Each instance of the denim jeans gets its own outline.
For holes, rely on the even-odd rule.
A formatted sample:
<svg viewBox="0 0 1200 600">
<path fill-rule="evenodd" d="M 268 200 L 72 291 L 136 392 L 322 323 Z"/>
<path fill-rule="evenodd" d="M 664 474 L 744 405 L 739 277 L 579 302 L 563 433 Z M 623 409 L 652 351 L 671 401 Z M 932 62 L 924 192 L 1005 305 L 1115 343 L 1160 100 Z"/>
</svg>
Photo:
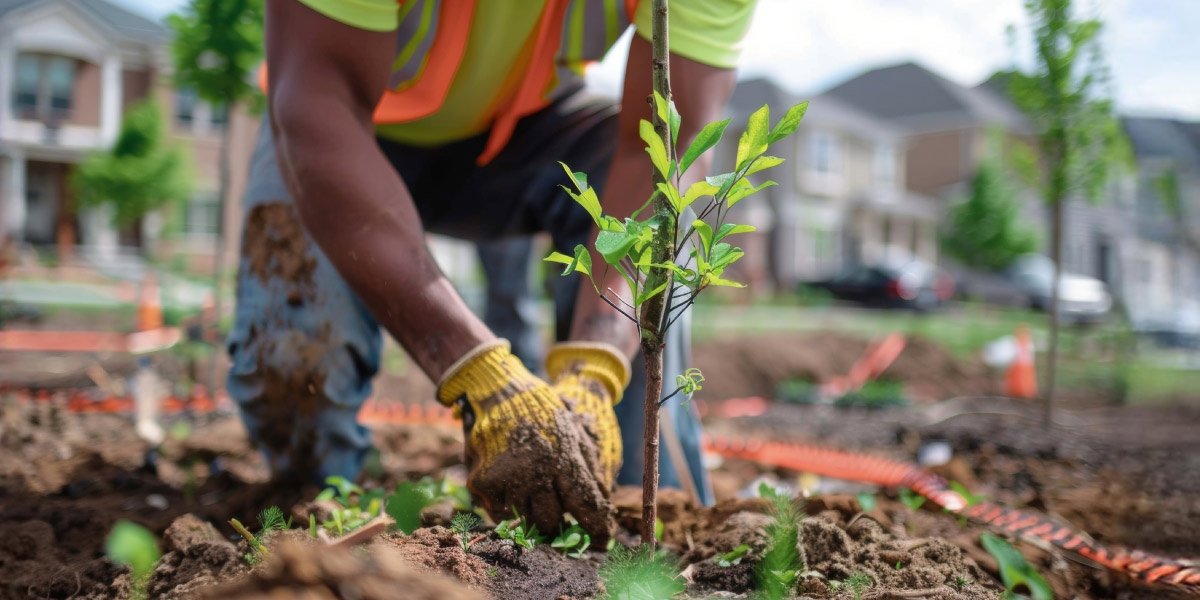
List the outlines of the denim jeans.
<svg viewBox="0 0 1200 600">
<path fill-rule="evenodd" d="M 369 397 L 380 363 L 381 327 L 321 251 L 302 230 L 278 168 L 269 128 L 264 124 L 253 156 L 246 195 L 235 321 L 227 344 L 232 363 L 227 388 L 240 409 L 251 439 L 263 450 L 275 473 L 322 481 L 329 475 L 356 478 L 370 444 L 369 431 L 355 421 L 360 405 Z M 380 138 L 378 144 L 411 192 L 426 230 L 479 243 L 489 282 L 489 313 L 521 316 L 527 310 L 530 245 L 520 240 L 540 231 L 549 233 L 555 249 L 566 253 L 587 239 L 593 225 L 588 214 L 559 188 L 566 180 L 558 160 L 589 174 L 589 183 L 601 190 L 615 144 L 617 108 L 611 103 L 573 94 L 522 120 L 505 150 L 486 167 L 474 163 L 485 143 L 485 135 L 432 148 L 407 146 Z M 685 462 L 703 503 L 711 503 L 711 490 L 701 462 L 699 421 L 693 407 L 674 400 L 662 409 L 683 450 L 673 463 L 664 440 L 659 480 L 664 487 L 681 487 L 675 462 Z M 616 409 L 624 444 L 624 461 L 618 483 L 640 485 L 642 469 L 642 409 L 646 376 L 640 356 L 634 358 L 632 382 Z M 685 315 L 669 333 L 663 376 L 669 391 L 690 360 L 689 319 Z M 566 340 L 579 282 L 575 276 L 554 281 L 556 338 Z M 520 348 L 532 331 L 502 316 L 489 319 Z"/>
</svg>

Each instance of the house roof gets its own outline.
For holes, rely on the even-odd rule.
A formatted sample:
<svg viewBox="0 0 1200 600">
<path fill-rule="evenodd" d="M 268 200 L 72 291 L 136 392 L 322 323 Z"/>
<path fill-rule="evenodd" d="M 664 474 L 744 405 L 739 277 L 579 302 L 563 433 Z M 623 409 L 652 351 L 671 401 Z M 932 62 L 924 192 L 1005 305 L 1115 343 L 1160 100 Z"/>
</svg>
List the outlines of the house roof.
<svg viewBox="0 0 1200 600">
<path fill-rule="evenodd" d="M 1121 121 L 1134 153 L 1138 159 L 1169 159 L 1178 164 L 1200 170 L 1200 123 L 1186 122 L 1168 118 L 1142 117 L 1124 117 Z"/>
<path fill-rule="evenodd" d="M 831 88 L 825 93 L 857 108 L 912 132 L 971 126 L 1001 126 L 1017 132 L 1028 130 L 1028 123 L 1018 109 L 1000 95 L 985 87 L 970 88 L 951 81 L 914 62 L 906 62 L 899 64 L 873 69 Z"/>
<path fill-rule="evenodd" d="M 169 38 L 169 32 L 164 25 L 106 0 L 0 0 L 0 18 L 11 12 L 43 4 L 57 2 L 71 7 L 117 33 L 129 41 L 150 44 L 163 43 Z"/>
<path fill-rule="evenodd" d="M 848 104 L 837 98 L 826 94 L 808 98 L 810 104 L 805 116 L 805 124 L 832 128 L 846 131 L 867 139 L 878 140 L 896 140 L 903 137 L 903 131 Z M 755 78 L 738 82 L 729 104 L 729 111 L 743 117 L 765 104 L 771 106 L 776 118 L 787 108 L 807 97 L 786 91 L 770 80 L 763 78 Z"/>
</svg>

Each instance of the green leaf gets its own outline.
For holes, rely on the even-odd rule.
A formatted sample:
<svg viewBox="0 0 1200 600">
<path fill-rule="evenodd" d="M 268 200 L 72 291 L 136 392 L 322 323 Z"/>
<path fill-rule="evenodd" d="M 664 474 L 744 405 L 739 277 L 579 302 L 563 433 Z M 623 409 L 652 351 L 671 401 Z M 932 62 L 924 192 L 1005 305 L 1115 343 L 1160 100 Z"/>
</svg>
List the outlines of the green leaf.
<svg viewBox="0 0 1200 600">
<path fill-rule="evenodd" d="M 646 150 L 649 155 L 654 166 L 665 179 L 668 176 L 669 168 L 669 161 L 665 145 L 661 137 L 659 136 L 650 122 L 645 120 L 641 120 L 639 126 L 639 132 L 642 139 L 647 145 Z"/>
<path fill-rule="evenodd" d="M 573 172 L 568 165 L 560 161 L 559 163 L 562 167 L 570 180 L 575 187 L 577 191 L 581 193 L 588 189 L 587 177 L 586 173 L 580 172 Z"/>
<path fill-rule="evenodd" d="M 711 273 L 706 273 L 703 280 L 703 285 L 707 286 L 709 285 L 723 287 L 743 288 L 747 286 L 742 283 L 721 278 Z"/>
<path fill-rule="evenodd" d="M 713 241 L 713 232 L 711 226 L 706 222 L 697 218 L 692 224 L 692 226 L 701 239 L 701 246 L 703 249 L 703 255 L 707 257 L 711 254 Z"/>
<path fill-rule="evenodd" d="M 565 186 L 561 186 L 568 194 L 572 198 L 587 211 L 597 225 L 600 225 L 602 214 L 600 203 L 598 197 L 594 188 L 587 188 L 579 193 L 574 192 Z"/>
<path fill-rule="evenodd" d="M 656 114 L 664 123 L 668 123 L 668 113 L 669 109 L 667 100 L 656 90 L 652 94 Z"/>
<path fill-rule="evenodd" d="M 546 262 L 550 262 L 567 265 L 561 275 L 567 276 L 575 272 L 579 272 L 590 277 L 592 264 L 590 254 L 581 243 L 574 248 L 574 257 L 555 251 L 542 260 Z"/>
<path fill-rule="evenodd" d="M 714 242 L 719 241 L 730 235 L 753 232 L 757 230 L 755 226 L 742 224 L 724 223 L 718 229 L 713 238 Z"/>
<path fill-rule="evenodd" d="M 644 289 L 635 297 L 634 306 L 638 307 L 646 301 L 656 296 L 664 291 L 670 282 L 670 278 L 668 278 L 653 289 Z"/>
<path fill-rule="evenodd" d="M 726 198 L 727 206 L 731 207 L 743 199 L 758 192 L 771 187 L 777 186 L 779 184 L 772 180 L 768 180 L 758 186 L 754 186 L 747 181 L 745 185 L 740 185 L 730 191 Z"/>
<path fill-rule="evenodd" d="M 715 194 L 719 191 L 719 187 L 715 186 L 707 181 L 698 181 L 691 185 L 682 197 L 681 206 L 685 208 L 689 206 L 702 196 Z"/>
<path fill-rule="evenodd" d="M 400 530 L 406 534 L 410 534 L 421 526 L 420 513 L 427 506 L 433 502 L 433 498 L 425 488 L 412 482 L 405 481 L 399 484 L 394 493 L 387 498 L 386 509 L 387 514 L 395 521 L 395 528 Z M 336 510 L 335 518 L 339 517 Z"/>
<path fill-rule="evenodd" d="M 116 523 L 106 539 L 106 556 L 114 563 L 129 566 L 133 573 L 135 579 L 140 579 L 149 575 L 153 570 L 160 556 L 160 552 L 155 535 L 145 528 L 130 521 L 122 519 Z"/>
<path fill-rule="evenodd" d="M 638 241 L 637 237 L 625 231 L 616 232 L 608 231 L 600 231 L 595 242 L 595 248 L 602 256 L 607 264 L 616 266 L 623 259 Z"/>
<path fill-rule="evenodd" d="M 710 256 L 711 268 L 718 276 L 724 269 L 744 256 L 744 251 L 740 248 L 732 246 L 727 243 L 722 242 L 720 243 L 714 243 Z"/>
<path fill-rule="evenodd" d="M 686 172 L 696 160 L 720 141 L 731 120 L 727 119 L 707 124 L 694 138 L 680 160 L 680 173 Z"/>
<path fill-rule="evenodd" d="M 793 106 L 787 110 L 785 114 L 776 124 L 771 130 L 768 136 L 768 143 L 772 144 L 795 132 L 799 126 L 807 110 L 809 103 L 808 101 L 804 101 Z"/>
<path fill-rule="evenodd" d="M 1023 587 L 1028 589 L 1034 600 L 1053 600 L 1053 591 L 1046 581 L 1025 559 L 1023 555 L 1005 540 L 989 533 L 982 533 L 981 542 L 985 549 L 996 558 L 1000 568 L 1001 578 L 1008 592 L 1016 593 L 1018 588 Z"/>
<path fill-rule="evenodd" d="M 718 556 L 716 559 L 718 566 L 725 568 L 739 564 L 742 558 L 748 554 L 750 549 L 749 545 L 745 544 L 741 544 L 729 552 Z"/>
<path fill-rule="evenodd" d="M 669 183 L 663 183 L 661 182 L 656 184 L 656 187 L 659 192 L 667 197 L 672 207 L 677 214 L 682 212 L 684 208 L 683 202 L 676 187 Z"/>
<path fill-rule="evenodd" d="M 746 128 L 739 141 L 735 163 L 738 170 L 742 170 L 747 162 L 763 154 L 767 148 L 767 138 L 769 119 L 769 108 L 766 104 L 750 115 Z"/>
<path fill-rule="evenodd" d="M 751 175 L 756 173 L 779 165 L 786 161 L 785 159 L 775 156 L 761 156 L 752 162 L 747 170 L 746 175 Z"/>
</svg>

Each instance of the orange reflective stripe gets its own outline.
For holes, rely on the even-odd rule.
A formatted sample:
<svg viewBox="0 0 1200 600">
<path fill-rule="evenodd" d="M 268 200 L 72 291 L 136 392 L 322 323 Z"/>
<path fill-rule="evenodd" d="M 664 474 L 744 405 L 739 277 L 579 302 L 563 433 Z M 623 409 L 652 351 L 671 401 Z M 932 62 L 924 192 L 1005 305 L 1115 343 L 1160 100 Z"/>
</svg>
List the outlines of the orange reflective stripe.
<svg viewBox="0 0 1200 600">
<path fill-rule="evenodd" d="M 412 86 L 400 91 L 386 91 L 375 109 L 374 118 L 375 123 L 400 123 L 428 116 L 440 109 L 448 93 L 465 53 L 476 5 L 476 0 L 442 0 L 436 34 L 427 57 L 427 64 L 418 80 Z"/>
<path fill-rule="evenodd" d="M 555 56 L 559 49 L 568 0 L 546 0 L 536 33 L 537 40 L 523 79 L 512 101 L 500 114 L 493 125 L 484 151 L 476 161 L 480 164 L 486 164 L 496 157 L 508 142 L 515 128 L 518 119 L 543 107 L 546 103 L 542 96 L 548 85 L 554 70 Z"/>
</svg>

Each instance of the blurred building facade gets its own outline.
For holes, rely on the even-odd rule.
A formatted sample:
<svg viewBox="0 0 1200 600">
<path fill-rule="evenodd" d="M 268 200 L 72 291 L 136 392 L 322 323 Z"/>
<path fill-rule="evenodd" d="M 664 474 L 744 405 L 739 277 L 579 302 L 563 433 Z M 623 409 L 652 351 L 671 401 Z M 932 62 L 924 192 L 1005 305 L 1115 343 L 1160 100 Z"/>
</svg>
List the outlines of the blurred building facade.
<svg viewBox="0 0 1200 600">
<path fill-rule="evenodd" d="M 1031 124 L 992 82 L 966 88 L 920 65 L 908 62 L 871 69 L 812 97 L 807 115 L 796 137 L 771 150 L 788 161 L 769 176 L 780 184 L 763 192 L 764 197 L 729 218 L 758 226 L 757 253 L 747 247 L 747 276 L 788 289 L 801 281 L 821 279 L 851 264 L 877 261 L 904 253 L 936 264 L 938 227 L 953 204 L 964 199 L 971 179 L 982 162 L 1000 147 L 994 141 L 1033 143 Z M 1136 322 L 1180 310 L 1200 296 L 1200 124 L 1167 119 L 1123 118 L 1138 167 L 1115 177 L 1099 202 L 1076 197 L 1068 201 L 1063 245 L 1064 269 L 1105 281 Z M 734 124 L 744 124 L 749 114 L 764 103 L 779 110 L 800 100 L 765 79 L 741 81 L 727 110 Z M 1045 242 L 1048 238 L 1048 211 L 1037 192 L 1021 185 L 1021 213 Z M 1157 182 L 1167 169 L 1177 174 L 1184 220 L 1166 213 Z M 716 164 L 723 167 L 731 161 L 740 131 L 726 133 Z"/>
<path fill-rule="evenodd" d="M 194 93 L 171 86 L 170 32 L 162 25 L 104 0 L 0 0 L 0 228 L 24 247 L 56 249 L 59 260 L 147 253 L 180 253 L 199 270 L 211 266 L 217 229 L 225 226 L 228 246 L 235 247 L 238 235 L 239 202 L 245 180 L 245 168 L 234 168 L 225 214 L 218 214 L 217 179 L 221 135 L 229 130 L 235 165 L 247 164 L 258 120 L 244 114 L 233 114 L 197 100 Z M 191 200 L 172 215 L 153 214 L 125 231 L 114 228 L 105 211 L 77 207 L 69 182 L 71 171 L 90 153 L 109 148 L 117 136 L 124 111 L 147 97 L 160 102 L 173 139 L 189 152 L 195 192 Z"/>
</svg>

